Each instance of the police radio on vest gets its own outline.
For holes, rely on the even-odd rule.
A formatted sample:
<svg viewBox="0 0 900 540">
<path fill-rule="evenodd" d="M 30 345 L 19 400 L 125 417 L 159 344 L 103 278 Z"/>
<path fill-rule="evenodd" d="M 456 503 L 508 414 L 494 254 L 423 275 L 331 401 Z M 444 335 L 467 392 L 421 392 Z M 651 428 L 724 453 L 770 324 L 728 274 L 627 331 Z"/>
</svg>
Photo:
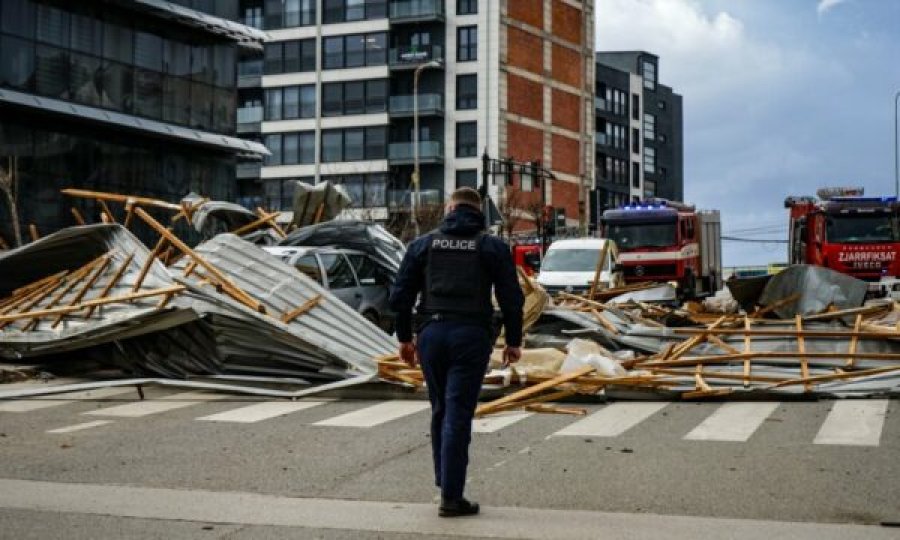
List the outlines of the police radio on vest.
<svg viewBox="0 0 900 540">
<path fill-rule="evenodd" d="M 454 250 L 466 250 L 470 251 L 476 249 L 476 239 L 459 239 L 433 238 L 431 248 Z"/>
</svg>

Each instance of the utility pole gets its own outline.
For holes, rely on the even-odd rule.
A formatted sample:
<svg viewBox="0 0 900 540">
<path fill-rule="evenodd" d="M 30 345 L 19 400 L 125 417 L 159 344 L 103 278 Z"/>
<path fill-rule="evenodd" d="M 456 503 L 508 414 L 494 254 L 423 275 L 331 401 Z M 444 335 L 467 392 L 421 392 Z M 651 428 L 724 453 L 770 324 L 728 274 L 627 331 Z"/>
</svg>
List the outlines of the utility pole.
<svg viewBox="0 0 900 540">
<path fill-rule="evenodd" d="M 420 187 L 419 146 L 419 125 L 418 92 L 419 78 L 422 71 L 427 68 L 432 67 L 439 67 L 443 64 L 435 59 L 416 67 L 414 74 L 414 88 L 413 93 L 414 115 L 414 131 L 413 136 L 414 168 L 412 181 L 414 190 L 411 199 L 411 218 L 414 228 L 414 232 L 416 237 L 420 236 L 420 231 L 418 219 L 418 214 Z"/>
</svg>

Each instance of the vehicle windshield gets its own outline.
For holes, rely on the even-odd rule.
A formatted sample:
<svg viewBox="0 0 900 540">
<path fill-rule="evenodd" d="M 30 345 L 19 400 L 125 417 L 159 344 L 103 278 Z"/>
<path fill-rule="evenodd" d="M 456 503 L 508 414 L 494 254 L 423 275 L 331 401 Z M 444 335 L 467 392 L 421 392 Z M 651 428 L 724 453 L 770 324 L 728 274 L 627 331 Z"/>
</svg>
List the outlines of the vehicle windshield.
<svg viewBox="0 0 900 540">
<path fill-rule="evenodd" d="M 844 214 L 828 216 L 826 222 L 826 237 L 829 242 L 838 243 L 860 243 L 893 242 L 900 241 L 897 218 L 888 214 Z"/>
<path fill-rule="evenodd" d="M 631 249 L 649 247 L 668 247 L 676 244 L 676 222 L 654 223 L 649 224 L 613 223 L 608 226 L 607 237 L 615 242 L 619 249 Z"/>
<path fill-rule="evenodd" d="M 547 253 L 542 263 L 541 268 L 542 271 L 572 272 L 595 272 L 601 248 L 591 249 L 551 249 Z"/>
</svg>

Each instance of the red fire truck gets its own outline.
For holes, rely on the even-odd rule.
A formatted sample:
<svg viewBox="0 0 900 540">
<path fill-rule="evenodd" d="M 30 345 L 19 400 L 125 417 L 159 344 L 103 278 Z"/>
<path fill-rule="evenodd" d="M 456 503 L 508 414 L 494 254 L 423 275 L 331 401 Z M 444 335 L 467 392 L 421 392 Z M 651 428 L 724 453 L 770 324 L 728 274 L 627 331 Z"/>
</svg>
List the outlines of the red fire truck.
<svg viewBox="0 0 900 540">
<path fill-rule="evenodd" d="M 785 206 L 790 211 L 788 260 L 793 264 L 811 264 L 824 266 L 869 282 L 870 294 L 881 296 L 900 288 L 900 218 L 900 204 L 896 197 L 865 197 L 863 188 L 824 188 L 817 191 L 818 199 L 807 196 L 785 198 Z"/>
<path fill-rule="evenodd" d="M 619 262 L 624 268 L 626 282 L 654 281 L 675 283 L 684 297 L 692 297 L 700 293 L 716 292 L 721 286 L 721 222 L 718 210 L 697 211 L 694 206 L 663 199 L 652 199 L 647 201 L 632 203 L 618 209 L 605 210 L 602 217 L 603 235 L 615 242 L 619 250 Z"/>
</svg>

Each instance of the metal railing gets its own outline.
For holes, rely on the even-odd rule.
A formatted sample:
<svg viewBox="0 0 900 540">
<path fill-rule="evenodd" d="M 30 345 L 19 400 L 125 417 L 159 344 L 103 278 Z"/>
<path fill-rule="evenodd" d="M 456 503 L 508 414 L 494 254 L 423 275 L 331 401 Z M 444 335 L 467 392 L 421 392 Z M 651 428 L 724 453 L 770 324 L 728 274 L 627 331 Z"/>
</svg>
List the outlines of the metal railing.
<svg viewBox="0 0 900 540">
<path fill-rule="evenodd" d="M 438 0 L 393 0 L 390 4 L 390 19 L 394 20 L 411 19 L 420 19 L 434 17 L 440 17 L 444 15 L 443 1 Z"/>
<path fill-rule="evenodd" d="M 419 113 L 438 112 L 443 112 L 443 95 L 430 93 L 428 94 L 419 94 L 418 99 L 418 105 Z M 398 95 L 390 97 L 389 108 L 389 112 L 395 114 L 414 114 L 414 95 Z"/>
<path fill-rule="evenodd" d="M 390 209 L 409 209 L 412 195 L 412 190 L 396 190 L 387 190 L 387 204 Z M 427 189 L 419 191 L 419 201 L 420 205 L 440 205 L 444 203 L 443 195 L 443 191 L 438 189 Z"/>
<path fill-rule="evenodd" d="M 397 143 L 390 143 L 388 156 L 389 160 L 396 161 L 407 161 L 412 162 L 414 159 L 414 144 L 410 142 L 401 142 Z M 424 160 L 443 159 L 443 151 L 442 142 L 438 141 L 419 141 L 419 159 Z"/>
<path fill-rule="evenodd" d="M 237 109 L 237 124 L 243 124 L 263 122 L 263 106 L 256 106 Z"/>
<path fill-rule="evenodd" d="M 414 67 L 422 63 L 434 60 L 443 60 L 443 50 L 441 46 L 437 45 L 431 45 L 429 46 L 403 46 L 390 49 L 389 62 L 390 66 L 405 66 Z"/>
</svg>

